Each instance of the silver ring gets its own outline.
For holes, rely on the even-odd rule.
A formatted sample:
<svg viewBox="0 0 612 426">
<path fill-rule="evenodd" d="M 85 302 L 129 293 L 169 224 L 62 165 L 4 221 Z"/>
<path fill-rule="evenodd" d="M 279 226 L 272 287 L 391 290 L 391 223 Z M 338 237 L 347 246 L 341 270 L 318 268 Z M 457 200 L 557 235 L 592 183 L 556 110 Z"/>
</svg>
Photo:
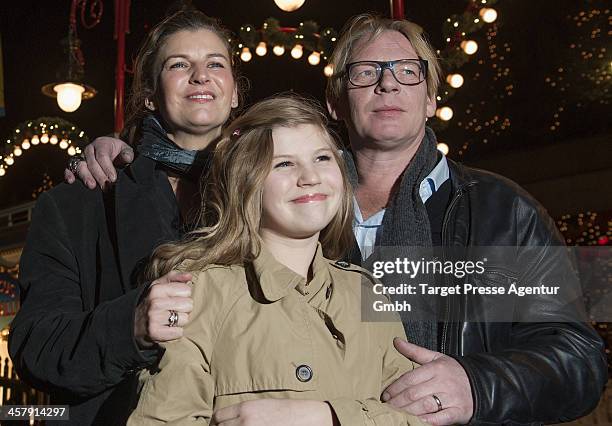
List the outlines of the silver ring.
<svg viewBox="0 0 612 426">
<path fill-rule="evenodd" d="M 441 411 L 443 408 L 442 404 L 439 398 L 434 394 L 432 394 L 432 396 L 436 403 L 438 407 L 437 412 Z"/>
<path fill-rule="evenodd" d="M 170 314 L 168 320 L 168 325 L 169 327 L 173 327 L 177 326 L 178 320 L 179 320 L 179 316 L 177 312 L 174 310 L 170 310 L 169 312 Z"/>
<path fill-rule="evenodd" d="M 67 168 L 75 175 L 77 174 L 78 166 L 81 161 L 85 161 L 85 157 L 82 153 L 71 157 L 69 160 Z"/>
</svg>

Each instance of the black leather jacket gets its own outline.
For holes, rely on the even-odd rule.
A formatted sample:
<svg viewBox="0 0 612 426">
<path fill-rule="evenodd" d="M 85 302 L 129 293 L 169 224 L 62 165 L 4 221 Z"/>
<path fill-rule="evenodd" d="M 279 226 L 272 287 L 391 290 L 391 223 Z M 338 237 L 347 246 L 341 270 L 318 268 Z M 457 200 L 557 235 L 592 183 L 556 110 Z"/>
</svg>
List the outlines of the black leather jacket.
<svg viewBox="0 0 612 426">
<path fill-rule="evenodd" d="M 561 319 L 557 322 L 446 322 L 442 329 L 441 351 L 456 358 L 466 371 L 470 381 L 474 404 L 474 413 L 470 424 L 538 424 L 568 421 L 585 415 L 597 405 L 607 379 L 607 366 L 603 341 L 590 325 L 580 322 L 565 322 Z M 545 259 L 548 247 L 564 244 L 553 221 L 539 204 L 519 186 L 508 180 L 492 173 L 465 167 L 448 160 L 453 191 L 453 196 L 445 215 L 442 234 L 443 246 L 534 246 L 543 251 L 541 259 Z M 462 318 L 467 308 L 465 296 L 455 296 L 447 299 L 447 318 Z M 554 311 L 554 298 L 541 296 L 541 300 L 526 307 L 541 312 Z M 537 264 L 535 273 L 543 275 L 556 273 L 557 268 L 552 268 L 543 260 Z"/>
</svg>

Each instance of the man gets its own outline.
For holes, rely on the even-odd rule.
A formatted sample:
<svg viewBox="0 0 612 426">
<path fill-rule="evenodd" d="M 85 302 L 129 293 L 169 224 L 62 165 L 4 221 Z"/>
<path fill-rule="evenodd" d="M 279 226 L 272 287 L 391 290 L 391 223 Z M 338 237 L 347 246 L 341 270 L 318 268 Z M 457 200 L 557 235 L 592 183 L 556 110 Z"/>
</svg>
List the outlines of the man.
<svg viewBox="0 0 612 426">
<path fill-rule="evenodd" d="M 435 135 L 426 126 L 427 118 L 435 114 L 439 67 L 435 52 L 423 37 L 419 26 L 406 21 L 385 19 L 366 14 L 355 17 L 344 29 L 331 58 L 336 71 L 328 82 L 327 93 L 328 107 L 333 118 L 343 121 L 347 127 L 352 155 L 347 160 L 356 175 L 355 235 L 364 259 L 373 246 L 526 246 L 545 247 L 561 243 L 552 221 L 540 205 L 515 184 L 493 174 L 464 167 L 437 153 Z M 382 398 L 434 424 L 520 424 L 560 422 L 583 416 L 596 406 L 607 378 L 607 369 L 601 340 L 590 326 L 583 323 L 489 323 L 451 322 L 466 302 L 460 297 L 448 298 L 448 312 L 455 312 L 442 323 L 426 321 L 404 323 L 408 337 L 422 346 L 397 341 L 396 349 L 424 366 L 407 374 L 387 389 Z M 543 298 L 532 308 L 546 310 L 548 301 Z M 552 272 L 543 267 L 540 276 Z"/>
<path fill-rule="evenodd" d="M 434 133 L 426 127 L 427 118 L 434 115 L 440 70 L 435 52 L 422 36 L 420 27 L 412 23 L 359 15 L 346 26 L 331 58 L 336 71 L 328 82 L 327 97 L 331 116 L 346 123 L 352 153 L 346 157 L 355 179 L 355 234 L 360 253 L 356 260 L 366 259 L 375 246 L 531 246 L 539 248 L 545 257 L 550 246 L 562 244 L 551 220 L 540 205 L 516 185 L 496 175 L 464 167 L 437 153 Z M 397 350 L 423 366 L 403 376 L 385 391 L 383 399 L 436 425 L 465 424 L 533 424 L 562 422 L 583 416 L 596 406 L 607 378 L 607 370 L 602 341 L 589 325 L 578 322 L 470 322 L 464 317 L 466 300 L 456 296 L 447 301 L 448 316 L 437 321 L 404 321 L 407 334 L 412 343 L 396 341 Z M 124 144 L 107 140 L 96 145 L 95 169 L 87 170 L 85 162 L 75 163 L 74 171 L 91 186 L 107 184 L 107 176 L 115 176 L 110 159 L 120 154 L 128 159 L 131 155 Z M 530 309 L 555 312 L 554 300 L 543 299 Z M 551 267 L 541 267 L 536 273 L 544 277 L 551 273 Z M 67 171 L 67 181 L 75 178 Z"/>
</svg>

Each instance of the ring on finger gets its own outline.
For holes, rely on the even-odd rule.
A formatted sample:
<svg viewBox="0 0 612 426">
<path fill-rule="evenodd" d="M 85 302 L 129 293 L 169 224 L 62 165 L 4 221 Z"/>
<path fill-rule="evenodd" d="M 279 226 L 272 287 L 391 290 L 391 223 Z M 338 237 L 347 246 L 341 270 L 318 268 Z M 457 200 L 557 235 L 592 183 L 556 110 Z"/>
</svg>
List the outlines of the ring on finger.
<svg viewBox="0 0 612 426">
<path fill-rule="evenodd" d="M 439 398 L 439 397 L 434 394 L 432 394 L 432 396 L 437 405 L 438 409 L 434 412 L 438 412 L 442 410 L 443 408 L 441 401 Z"/>
<path fill-rule="evenodd" d="M 82 153 L 74 156 L 70 158 L 67 168 L 74 174 L 76 175 L 77 174 L 78 166 L 81 161 L 85 161 L 85 157 Z"/>
<path fill-rule="evenodd" d="M 169 310 L 168 325 L 168 327 L 176 327 L 178 323 L 179 317 L 178 313 L 174 310 Z"/>
</svg>

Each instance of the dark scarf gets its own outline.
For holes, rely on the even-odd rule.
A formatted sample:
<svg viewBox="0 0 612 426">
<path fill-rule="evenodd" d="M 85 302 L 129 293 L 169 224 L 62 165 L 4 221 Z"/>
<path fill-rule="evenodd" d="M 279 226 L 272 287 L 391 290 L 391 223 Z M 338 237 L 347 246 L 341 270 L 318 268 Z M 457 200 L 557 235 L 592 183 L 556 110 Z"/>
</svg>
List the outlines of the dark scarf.
<svg viewBox="0 0 612 426">
<path fill-rule="evenodd" d="M 417 151 L 402 175 L 400 184 L 385 212 L 382 224 L 382 232 L 377 236 L 376 247 L 402 247 L 402 250 L 392 250 L 385 253 L 393 253 L 397 256 L 410 257 L 416 256 L 421 257 L 422 253 L 410 253 L 409 247 L 432 247 L 431 229 L 426 209 L 421 199 L 419 191 L 421 182 L 428 176 L 435 166 L 438 160 L 437 151 L 437 142 L 434 132 L 426 126 L 424 137 Z M 415 321 L 410 312 L 401 312 L 402 321 L 409 341 L 435 351 L 437 347 L 437 322 L 433 319 Z M 357 171 L 350 153 L 345 153 L 345 158 L 349 171 L 349 176 L 353 184 L 357 183 Z M 376 255 L 377 249 L 372 256 L 364 262 L 363 266 L 371 270 L 373 260 L 384 256 L 382 260 L 392 260 L 383 255 Z M 412 296 L 410 301 L 413 307 L 426 302 L 422 299 Z M 392 300 L 401 300 L 402 296 L 395 296 Z"/>
<path fill-rule="evenodd" d="M 194 150 L 184 150 L 177 145 L 168 137 L 167 132 L 158 118 L 153 115 L 148 115 L 143 119 L 142 126 L 142 135 L 137 148 L 139 154 L 154 160 L 168 169 L 184 177 L 197 182 L 200 178 L 203 171 L 209 169 L 212 159 L 212 149 L 205 149 L 200 151 Z"/>
</svg>

